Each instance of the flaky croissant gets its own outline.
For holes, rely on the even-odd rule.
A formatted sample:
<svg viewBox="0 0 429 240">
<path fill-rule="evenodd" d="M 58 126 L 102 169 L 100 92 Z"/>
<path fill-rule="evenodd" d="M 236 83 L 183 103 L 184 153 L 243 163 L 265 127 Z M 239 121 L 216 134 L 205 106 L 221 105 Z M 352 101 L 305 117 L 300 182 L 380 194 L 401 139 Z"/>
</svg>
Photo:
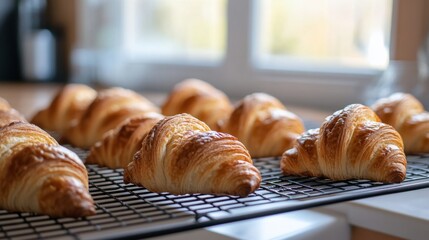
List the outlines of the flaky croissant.
<svg viewBox="0 0 429 240">
<path fill-rule="evenodd" d="M 31 212 L 57 217 L 78 217 L 87 216 L 95 214 L 95 209 L 93 201 L 88 191 L 88 178 L 86 169 L 82 162 L 76 154 L 59 145 L 51 136 L 36 126 L 32 124 L 20 122 L 14 122 L 0 129 L 0 208 L 10 211 Z"/>
<path fill-rule="evenodd" d="M 188 113 L 206 123 L 212 130 L 218 130 L 218 122 L 228 117 L 233 108 L 227 96 L 222 92 L 206 82 L 196 79 L 188 79 L 181 82 L 175 86 L 168 96 L 162 107 L 162 113 L 167 116 L 183 113 Z"/>
<path fill-rule="evenodd" d="M 320 129 L 313 129 L 306 132 L 298 139 L 293 148 L 286 151 L 281 160 L 281 168 L 283 173 L 287 175 L 295 175 L 325 177 L 335 180 L 358 179 L 366 179 L 389 183 L 397 183 L 403 181 L 406 175 L 406 159 L 403 150 L 403 144 L 399 133 L 391 126 L 380 122 L 379 118 L 369 107 L 358 104 L 352 104 L 328 117 L 322 125 Z"/>
<path fill-rule="evenodd" d="M 107 132 L 101 141 L 97 142 L 90 150 L 90 152 L 86 160 L 86 163 L 95 164 L 112 168 L 125 168 L 133 159 L 134 154 L 141 148 L 141 144 L 143 139 L 154 125 L 164 117 L 162 115 L 154 112 L 147 112 L 139 116 L 127 119 L 120 125 L 118 127 Z"/>
<path fill-rule="evenodd" d="M 256 158 L 260 157 L 281 156 L 284 151 L 292 147 L 296 139 L 305 129 L 302 120 L 292 112 L 288 111 L 280 101 L 270 95 L 263 93 L 254 93 L 245 97 L 236 105 L 234 110 L 228 119 L 221 124 L 220 131 L 228 133 L 237 137 L 246 147 L 249 151 L 252 157 Z"/>
<path fill-rule="evenodd" d="M 90 87 L 83 84 L 67 84 L 57 93 L 48 107 L 37 112 L 33 117 L 30 122 L 37 125 L 43 129 L 57 132 L 61 134 L 75 121 L 77 121 L 95 98 L 98 93 Z"/>
<path fill-rule="evenodd" d="M 99 91 L 96 98 L 85 111 L 77 123 L 67 129 L 64 134 L 62 140 L 71 144 L 74 146 L 87 149 L 100 140 L 106 132 L 116 127 L 121 123 L 128 118 L 136 116 L 146 112 L 159 112 L 159 109 L 148 100 L 134 91 L 117 87 Z"/>
<path fill-rule="evenodd" d="M 424 108 L 420 101 L 410 94 L 400 93 L 396 93 L 386 98 L 382 98 L 372 105 L 372 108 L 376 113 L 380 117 L 381 121 L 394 127 L 400 134 L 403 140 L 406 153 L 425 153 L 429 152 L 429 114 Z"/>
<path fill-rule="evenodd" d="M 213 131 L 204 123 L 188 114 L 180 114 L 164 118 L 155 125 L 144 139 L 140 150 L 135 154 L 134 159 L 124 171 L 124 182 L 141 185 L 154 192 L 169 192 L 173 194 L 203 193 L 208 194 L 225 194 L 241 196 L 246 196 L 256 190 L 260 186 L 261 176 L 257 168 L 253 164 L 249 154 L 244 145 L 231 135 Z"/>
</svg>

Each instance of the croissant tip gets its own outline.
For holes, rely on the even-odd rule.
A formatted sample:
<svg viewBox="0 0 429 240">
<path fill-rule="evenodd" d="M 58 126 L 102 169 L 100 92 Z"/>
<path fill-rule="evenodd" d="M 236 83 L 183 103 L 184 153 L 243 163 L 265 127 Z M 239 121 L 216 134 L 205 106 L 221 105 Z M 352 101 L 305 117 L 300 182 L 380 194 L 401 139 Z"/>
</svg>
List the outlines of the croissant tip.
<svg viewBox="0 0 429 240">
<path fill-rule="evenodd" d="M 92 204 L 92 206 L 84 208 L 85 209 L 81 209 L 80 214 L 76 214 L 79 216 L 77 217 L 81 216 L 85 217 L 87 216 L 91 216 L 96 214 L 96 210 L 94 206 Z"/>
<path fill-rule="evenodd" d="M 78 207 L 76 207 L 70 211 L 66 212 L 62 215 L 58 216 L 59 217 L 65 217 L 78 218 L 92 216 L 96 214 L 96 208 L 94 207 L 94 203 L 91 201 L 89 201 L 84 203 Z"/>
<path fill-rule="evenodd" d="M 87 164 L 94 164 L 99 163 L 96 160 L 96 156 L 93 155 L 95 155 L 91 150 L 90 152 L 86 158 L 85 158 L 84 162 Z"/>
<path fill-rule="evenodd" d="M 389 183 L 400 183 L 405 180 L 405 176 L 406 177 L 404 173 L 400 172 L 401 173 L 390 174 L 392 175 L 388 176 L 387 181 Z"/>
<path fill-rule="evenodd" d="M 94 203 L 91 199 L 84 199 L 86 200 L 82 200 L 77 204 L 73 202 L 64 203 L 64 205 L 60 204 L 55 206 L 55 207 L 46 208 L 46 206 L 43 206 L 38 212 L 41 214 L 46 214 L 52 217 L 59 218 L 67 217 L 74 218 L 78 218 L 91 216 L 96 214 L 96 209 Z"/>
<path fill-rule="evenodd" d="M 252 193 L 257 189 L 258 189 L 260 185 L 260 181 L 256 182 L 250 182 L 242 184 L 238 187 L 236 191 L 233 195 L 234 195 L 241 197 L 246 197 Z"/>
<path fill-rule="evenodd" d="M 131 183 L 131 179 L 130 174 L 128 168 L 124 168 L 123 176 L 123 180 L 124 184 L 126 184 Z"/>
<path fill-rule="evenodd" d="M 249 188 L 245 189 L 241 189 L 237 191 L 235 195 L 239 196 L 240 197 L 247 197 L 251 192 L 250 186 Z"/>
<path fill-rule="evenodd" d="M 127 179 L 129 178 L 124 175 L 123 182 L 125 184 L 129 184 L 130 182 L 131 184 L 130 179 Z"/>
</svg>

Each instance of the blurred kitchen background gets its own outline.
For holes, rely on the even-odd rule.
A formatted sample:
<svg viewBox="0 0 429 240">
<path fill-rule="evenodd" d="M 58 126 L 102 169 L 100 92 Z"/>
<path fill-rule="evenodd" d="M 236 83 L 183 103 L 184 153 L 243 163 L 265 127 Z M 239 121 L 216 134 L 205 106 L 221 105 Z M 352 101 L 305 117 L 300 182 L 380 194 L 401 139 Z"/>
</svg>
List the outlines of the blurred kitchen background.
<svg viewBox="0 0 429 240">
<path fill-rule="evenodd" d="M 301 0 L 123 0 L 1 0 L 0 5 L 0 81 L 58 83 L 81 82 L 93 85 L 112 85 L 126 87 L 141 91 L 170 91 L 174 84 L 186 78 L 199 78 L 208 82 L 225 92 L 231 97 L 239 98 L 251 92 L 267 92 L 281 99 L 286 105 L 291 104 L 309 106 L 335 110 L 356 102 L 370 104 L 376 99 L 396 91 L 413 92 L 428 108 L 429 100 L 428 65 L 429 48 L 427 36 L 429 27 L 429 2 L 424 0 L 321 0 L 317 1 Z"/>
</svg>

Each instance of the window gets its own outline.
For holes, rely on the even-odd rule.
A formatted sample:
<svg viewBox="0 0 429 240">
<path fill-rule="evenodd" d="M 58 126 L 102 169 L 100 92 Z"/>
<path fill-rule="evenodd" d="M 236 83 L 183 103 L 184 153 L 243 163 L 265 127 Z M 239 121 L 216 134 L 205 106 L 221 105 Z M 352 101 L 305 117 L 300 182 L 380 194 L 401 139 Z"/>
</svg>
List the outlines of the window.
<svg viewBox="0 0 429 240">
<path fill-rule="evenodd" d="M 286 104 L 310 105 L 334 110 L 354 102 L 363 102 L 366 90 L 388 65 L 391 41 L 391 30 L 395 9 L 395 0 L 320 0 L 316 1 L 306 0 L 131 0 L 125 1 L 109 0 L 81 1 L 82 9 L 82 39 L 92 39 L 88 36 L 100 35 L 94 39 L 103 39 L 96 27 L 87 27 L 86 23 L 104 22 L 93 19 L 114 19 L 114 27 L 109 28 L 110 35 L 121 39 L 117 45 L 109 50 L 83 42 L 79 45 L 96 50 L 95 54 L 99 60 L 95 71 L 100 82 L 140 89 L 169 91 L 174 84 L 186 78 L 199 78 L 210 83 L 224 91 L 233 98 L 239 98 L 254 91 L 266 92 L 279 98 Z M 107 17 L 102 13 L 94 17 L 94 9 L 98 8 L 111 9 L 105 13 L 116 15 Z M 101 7 L 108 4 L 109 8 Z"/>
<path fill-rule="evenodd" d="M 225 0 L 213 0 L 209 1 L 193 0 L 181 0 L 177 1 L 165 0 L 130 0 L 124 2 L 125 6 L 124 16 L 125 20 L 124 43 L 128 53 L 141 58 L 151 61 L 183 62 L 184 61 L 214 61 L 219 60 L 223 57 L 225 49 Z"/>
<path fill-rule="evenodd" d="M 302 65 L 309 65 L 325 67 L 330 66 L 330 71 L 335 71 L 335 67 L 362 67 L 383 69 L 387 66 L 389 58 L 390 27 L 392 8 L 392 1 L 388 0 L 373 1 L 369 0 L 323 0 L 313 1 L 281 0 L 259 0 L 257 10 L 258 17 L 256 26 L 255 54 L 259 64 L 272 65 L 279 67 L 291 66 L 296 68 Z"/>
</svg>

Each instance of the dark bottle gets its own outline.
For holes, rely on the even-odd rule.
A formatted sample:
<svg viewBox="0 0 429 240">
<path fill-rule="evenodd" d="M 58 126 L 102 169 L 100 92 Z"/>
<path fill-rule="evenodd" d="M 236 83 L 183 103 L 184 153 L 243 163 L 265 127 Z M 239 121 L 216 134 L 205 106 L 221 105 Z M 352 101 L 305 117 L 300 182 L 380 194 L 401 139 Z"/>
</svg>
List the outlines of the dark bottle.
<svg viewBox="0 0 429 240">
<path fill-rule="evenodd" d="M 14 0 L 1 0 L 0 3 L 0 81 L 14 81 L 18 80 L 22 78 L 21 74 L 20 61 L 18 34 L 18 3 Z"/>
</svg>

